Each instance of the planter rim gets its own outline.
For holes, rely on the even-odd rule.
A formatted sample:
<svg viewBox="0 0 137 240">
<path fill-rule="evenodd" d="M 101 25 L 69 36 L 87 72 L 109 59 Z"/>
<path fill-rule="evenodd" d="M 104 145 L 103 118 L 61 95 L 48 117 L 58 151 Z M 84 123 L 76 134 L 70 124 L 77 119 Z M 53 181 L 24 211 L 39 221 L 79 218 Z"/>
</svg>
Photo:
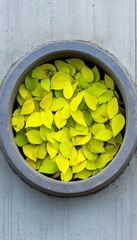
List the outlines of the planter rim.
<svg viewBox="0 0 137 240">
<path fill-rule="evenodd" d="M 66 197 L 67 196 L 79 196 L 94 192 L 104 187 L 114 180 L 125 168 L 131 158 L 137 144 L 137 100 L 136 93 L 133 86 L 124 70 L 121 67 L 110 55 L 101 49 L 94 45 L 79 41 L 62 41 L 60 42 L 55 42 L 41 46 L 24 57 L 18 62 L 16 63 L 6 77 L 2 85 L 0 92 L 0 103 L 1 107 L 0 116 L 0 142 L 1 148 L 9 163 L 20 177 L 32 186 L 42 191 L 53 195 Z M 89 61 L 93 61 L 95 63 L 108 73 L 114 80 L 123 98 L 126 110 L 126 128 L 123 142 L 117 154 L 111 162 L 99 173 L 85 180 L 81 180 L 69 182 L 68 183 L 52 179 L 37 172 L 28 166 L 25 162 L 14 141 L 11 123 L 11 117 L 12 109 L 15 98 L 15 94 L 19 85 L 24 77 L 28 72 L 42 61 L 44 62 L 44 58 L 53 59 L 61 54 L 65 54 L 61 56 L 67 56 L 71 55 L 78 56 Z"/>
</svg>

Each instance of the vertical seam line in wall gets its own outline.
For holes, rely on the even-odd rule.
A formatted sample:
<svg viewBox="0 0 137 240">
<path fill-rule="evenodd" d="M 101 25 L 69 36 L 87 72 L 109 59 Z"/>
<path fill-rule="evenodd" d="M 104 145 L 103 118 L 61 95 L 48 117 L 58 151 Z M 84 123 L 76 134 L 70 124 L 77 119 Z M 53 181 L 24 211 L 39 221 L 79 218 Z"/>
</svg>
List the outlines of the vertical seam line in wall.
<svg viewBox="0 0 137 240">
<path fill-rule="evenodd" d="M 136 47 L 137 41 L 137 22 L 136 24 L 137 19 L 137 15 L 136 10 L 137 12 L 137 6 L 136 2 L 137 0 L 135 0 L 135 85 L 137 88 L 137 45 Z"/>
</svg>

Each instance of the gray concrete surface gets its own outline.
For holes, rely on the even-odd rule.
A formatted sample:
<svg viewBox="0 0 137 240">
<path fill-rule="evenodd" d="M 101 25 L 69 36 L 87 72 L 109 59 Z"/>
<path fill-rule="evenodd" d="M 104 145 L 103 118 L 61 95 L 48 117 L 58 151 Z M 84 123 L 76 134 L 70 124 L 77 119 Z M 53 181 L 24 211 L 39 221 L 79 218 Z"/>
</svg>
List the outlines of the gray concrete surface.
<svg viewBox="0 0 137 240">
<path fill-rule="evenodd" d="M 84 197 L 68 199 L 63 199 L 54 197 L 41 193 L 27 185 L 12 171 L 2 153 L 0 151 L 0 239 L 5 240 L 78 240 L 133 240 L 137 239 L 137 153 L 135 153 L 128 166 L 120 177 L 106 188 L 97 193 Z M 36 47 L 48 42 L 58 40 L 82 40 L 90 42 L 94 42 L 114 55 L 128 71 L 131 80 L 135 86 L 137 82 L 137 76 L 136 27 L 136 0 L 67 0 L 35 0 L 31 1 L 27 0 L 0 0 L 0 83 L 11 66 L 24 55 Z"/>
</svg>

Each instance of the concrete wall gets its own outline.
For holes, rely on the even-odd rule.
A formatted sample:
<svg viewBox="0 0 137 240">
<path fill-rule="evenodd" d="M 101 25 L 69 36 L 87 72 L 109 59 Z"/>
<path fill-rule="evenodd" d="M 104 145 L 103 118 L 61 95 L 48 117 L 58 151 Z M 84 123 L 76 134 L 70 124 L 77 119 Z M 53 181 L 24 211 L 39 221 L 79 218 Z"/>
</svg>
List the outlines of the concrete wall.
<svg viewBox="0 0 137 240">
<path fill-rule="evenodd" d="M 137 153 L 135 153 L 128 166 L 120 177 L 106 188 L 97 193 L 88 196 L 76 198 L 64 199 L 54 197 L 41 193 L 27 185 L 12 171 L 2 153 L 0 151 L 0 239 L 5 240 L 63 240 L 91 240 L 135 240 L 137 236 Z M 0 0 L 0 80 L 1 82 L 11 66 L 24 55 L 36 47 L 50 41 L 61 40 L 82 40 L 90 42 L 94 42 L 114 55 L 128 71 L 131 80 L 135 86 L 137 79 L 137 67 L 136 62 L 137 58 L 136 45 L 136 0 L 67 0 L 35 0 L 31 1 L 27 0 Z"/>
</svg>

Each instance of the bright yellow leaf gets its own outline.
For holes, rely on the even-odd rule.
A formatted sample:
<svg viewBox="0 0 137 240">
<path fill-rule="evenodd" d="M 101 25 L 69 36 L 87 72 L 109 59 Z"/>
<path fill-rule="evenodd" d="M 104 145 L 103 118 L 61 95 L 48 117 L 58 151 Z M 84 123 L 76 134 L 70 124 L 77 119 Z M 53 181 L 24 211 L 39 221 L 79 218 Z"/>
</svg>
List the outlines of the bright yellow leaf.
<svg viewBox="0 0 137 240">
<path fill-rule="evenodd" d="M 98 132 L 95 136 L 96 139 L 103 141 L 107 141 L 111 139 L 113 135 L 112 131 L 111 131 L 108 129 L 102 129 L 99 131 Z"/>
<path fill-rule="evenodd" d="M 92 114 L 91 114 L 94 121 L 98 123 L 103 123 L 107 121 L 108 119 L 107 108 L 107 104 L 105 103 L 101 105 L 97 108 L 97 110 L 96 111 L 92 111 Z"/>
<path fill-rule="evenodd" d="M 64 174 L 61 172 L 61 180 L 65 182 L 70 182 L 68 181 L 72 180 L 73 174 L 71 168 L 68 168 L 67 172 Z"/>
<path fill-rule="evenodd" d="M 74 120 L 78 123 L 84 126 L 88 126 L 87 125 L 85 121 L 83 113 L 79 110 L 78 110 L 74 112 L 71 112 L 71 115 Z"/>
<path fill-rule="evenodd" d="M 24 127 L 24 116 L 13 116 L 12 119 L 12 125 L 15 131 L 18 132 Z"/>
<path fill-rule="evenodd" d="M 74 91 L 73 87 L 70 82 L 71 81 L 67 81 L 65 85 L 64 86 L 63 90 L 63 94 L 66 99 L 70 99 L 73 95 Z"/>
<path fill-rule="evenodd" d="M 51 81 L 51 89 L 56 90 L 61 90 L 63 89 L 65 85 L 68 81 L 73 82 L 73 80 L 72 76 L 67 73 L 59 71 L 60 72 L 55 73 L 52 78 Z"/>
<path fill-rule="evenodd" d="M 52 111 L 57 111 L 63 108 L 67 102 L 65 98 L 60 97 L 58 98 L 52 98 L 52 102 L 50 108 Z"/>
<path fill-rule="evenodd" d="M 53 161 L 48 159 L 45 159 L 42 163 L 42 164 L 39 169 L 38 172 L 49 174 L 53 174 L 57 172 L 58 170 L 57 164 Z"/>
<path fill-rule="evenodd" d="M 46 110 L 50 108 L 52 101 L 52 92 L 49 93 L 43 97 L 40 103 L 40 107 Z"/>
<path fill-rule="evenodd" d="M 66 142 L 61 142 L 59 148 L 62 155 L 66 158 L 70 158 L 71 154 L 71 150 L 69 146 Z"/>
<path fill-rule="evenodd" d="M 32 144 L 40 144 L 44 141 L 41 139 L 40 132 L 41 131 L 35 130 L 31 130 L 27 132 L 26 135 L 28 139 L 28 141 Z"/>
<path fill-rule="evenodd" d="M 41 112 L 41 119 L 43 123 L 47 128 L 51 129 L 53 121 L 53 114 L 51 110 L 49 109 L 46 110 Z"/>
<path fill-rule="evenodd" d="M 81 162 L 76 165 L 72 166 L 72 169 L 73 173 L 81 172 L 86 166 L 87 164 L 87 160 L 85 160 Z"/>
<path fill-rule="evenodd" d="M 84 61 L 80 59 L 76 58 L 73 58 L 65 60 L 70 64 L 74 66 L 77 70 L 77 71 L 81 71 L 82 67 L 86 66 L 85 65 Z"/>
<path fill-rule="evenodd" d="M 81 71 L 84 78 L 84 80 L 85 78 L 87 82 L 91 83 L 93 81 L 94 77 L 94 76 L 92 71 L 89 67 L 85 66 L 83 67 L 82 67 Z"/>
<path fill-rule="evenodd" d="M 118 114 L 112 118 L 111 123 L 113 134 L 114 137 L 122 130 L 125 124 L 125 119 L 123 115 L 122 114 Z"/>
<path fill-rule="evenodd" d="M 66 174 L 66 173 L 69 168 L 69 160 L 62 155 L 63 154 L 58 154 L 58 156 L 56 158 L 56 163 L 60 171 L 64 174 Z"/>
<path fill-rule="evenodd" d="M 107 112 L 110 120 L 111 119 L 118 113 L 119 108 L 118 101 L 116 97 L 113 97 L 108 103 L 107 108 Z"/>
<path fill-rule="evenodd" d="M 31 98 L 27 100 L 23 103 L 23 105 L 21 111 L 21 115 L 26 115 L 30 114 L 34 111 L 35 107 L 35 104 L 33 99 Z"/>
<path fill-rule="evenodd" d="M 28 158 L 36 162 L 37 159 L 34 154 L 34 150 L 36 146 L 31 144 L 28 144 L 22 147 L 24 155 Z"/>
<path fill-rule="evenodd" d="M 65 118 L 64 120 L 62 116 L 62 112 L 63 111 L 59 110 L 55 113 L 54 118 L 54 120 L 56 125 L 58 129 L 60 129 L 66 125 L 67 120 Z"/>
<path fill-rule="evenodd" d="M 92 171 L 86 169 L 82 170 L 82 171 L 77 173 L 74 175 L 74 179 L 80 179 L 84 180 L 88 178 L 92 175 Z"/>
<path fill-rule="evenodd" d="M 104 77 L 106 87 L 110 89 L 114 90 L 114 80 L 113 82 L 112 78 L 110 78 L 106 73 L 105 75 L 105 79 Z"/>
<path fill-rule="evenodd" d="M 55 65 L 59 71 L 65 72 L 66 73 L 70 73 L 70 69 L 67 63 L 61 60 L 55 60 Z"/>
<path fill-rule="evenodd" d="M 43 124 L 41 120 L 41 116 L 40 112 L 34 112 L 27 118 L 26 125 L 25 127 L 27 128 L 28 127 L 38 127 L 42 125 Z"/>
<path fill-rule="evenodd" d="M 94 82 L 98 82 L 100 79 L 100 74 L 98 68 L 96 66 L 92 68 L 92 70 L 94 77 Z"/>
<path fill-rule="evenodd" d="M 94 96 L 87 92 L 85 92 L 84 97 L 86 105 L 92 110 L 96 110 L 98 101 L 98 99 Z"/>
<path fill-rule="evenodd" d="M 70 105 L 70 110 L 74 112 L 78 109 L 78 107 L 80 104 L 83 98 L 83 94 L 80 94 L 78 95 L 71 100 Z"/>
<path fill-rule="evenodd" d="M 51 158 L 51 159 L 56 156 L 58 152 L 57 149 L 56 150 L 50 142 L 47 142 L 47 151 Z"/>
</svg>

